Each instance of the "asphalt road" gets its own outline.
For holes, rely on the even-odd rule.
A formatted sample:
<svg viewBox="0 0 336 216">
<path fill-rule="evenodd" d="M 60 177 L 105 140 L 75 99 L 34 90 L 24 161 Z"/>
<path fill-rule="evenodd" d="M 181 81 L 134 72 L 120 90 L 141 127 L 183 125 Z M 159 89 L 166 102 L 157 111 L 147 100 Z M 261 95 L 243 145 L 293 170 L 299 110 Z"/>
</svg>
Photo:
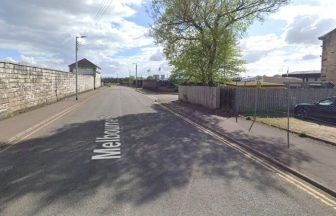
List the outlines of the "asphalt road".
<svg viewBox="0 0 336 216">
<path fill-rule="evenodd" d="M 336 215 L 336 211 L 302 190 L 286 182 L 262 166 L 211 137 L 154 103 L 153 99 L 127 88 L 114 87 L 100 91 L 93 97 L 74 111 L 46 126 L 25 140 L 0 153 L 0 215 L 156 215 Z M 95 142 L 106 135 L 110 135 L 109 139 L 114 139 L 114 144 L 120 147 L 120 158 L 93 160 L 94 150 L 102 149 L 102 142 Z M 107 123 L 118 121 L 120 137 L 106 133 Z"/>
</svg>

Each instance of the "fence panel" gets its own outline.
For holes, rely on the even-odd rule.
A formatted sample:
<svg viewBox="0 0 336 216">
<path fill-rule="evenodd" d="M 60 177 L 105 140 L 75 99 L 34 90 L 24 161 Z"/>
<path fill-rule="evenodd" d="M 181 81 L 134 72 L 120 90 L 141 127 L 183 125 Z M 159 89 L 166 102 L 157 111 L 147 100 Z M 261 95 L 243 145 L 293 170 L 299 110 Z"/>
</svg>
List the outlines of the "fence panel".
<svg viewBox="0 0 336 216">
<path fill-rule="evenodd" d="M 264 88 L 258 89 L 258 93 L 256 88 L 239 88 L 221 87 L 220 94 L 220 108 L 228 108 L 232 109 L 241 113 L 252 113 L 254 110 L 256 99 L 256 94 L 258 94 L 258 98 L 257 109 L 258 113 L 274 113 L 283 112 L 287 110 L 287 89 L 276 89 Z M 302 88 L 295 89 L 289 89 L 289 97 L 290 109 L 293 110 L 296 104 L 301 103 L 312 103 L 323 99 L 332 96 L 336 96 L 336 88 L 332 89 Z"/>
<path fill-rule="evenodd" d="M 218 87 L 198 86 L 179 86 L 179 100 L 185 101 L 191 103 L 198 104 L 212 109 L 216 109 L 220 107 L 220 88 Z"/>
</svg>

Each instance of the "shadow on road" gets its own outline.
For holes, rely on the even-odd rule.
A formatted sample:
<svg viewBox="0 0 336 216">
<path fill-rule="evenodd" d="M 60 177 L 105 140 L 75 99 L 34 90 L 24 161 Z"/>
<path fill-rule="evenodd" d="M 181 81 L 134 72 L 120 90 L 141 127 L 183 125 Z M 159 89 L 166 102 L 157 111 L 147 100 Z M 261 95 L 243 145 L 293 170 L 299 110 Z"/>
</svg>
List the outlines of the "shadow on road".
<svg viewBox="0 0 336 216">
<path fill-rule="evenodd" d="M 103 135 L 104 120 L 72 124 L 55 131 L 47 136 L 33 139 L 18 144 L 9 150 L 0 154 L 0 212 L 12 202 L 32 196 L 39 201 L 34 208 L 37 213 L 52 203 L 62 200 L 71 205 L 96 195 L 100 191 L 110 191 L 110 203 L 131 203 L 135 205 L 141 205 L 162 196 L 172 190 L 185 187 L 192 179 L 197 177 L 217 179 L 228 185 L 232 184 L 238 180 L 247 181 L 260 191 L 277 190 L 286 193 L 286 188 L 282 187 L 278 179 L 269 174 L 267 170 L 239 154 L 171 114 L 164 111 L 158 106 L 154 104 L 152 113 L 138 113 L 119 117 L 121 129 L 122 147 L 122 159 L 92 161 L 91 157 L 96 146 L 94 142 L 96 137 Z M 308 156 L 302 155 L 300 160 L 309 160 Z M 276 142 L 276 140 L 264 140 L 264 142 Z M 278 154 L 277 149 L 270 149 Z"/>
<path fill-rule="evenodd" d="M 254 129 L 259 133 L 249 133 L 248 130 L 252 122 L 250 121 L 239 120 L 238 125 L 233 118 L 234 116 L 229 113 L 216 113 L 208 109 L 195 105 L 185 103 L 178 101 L 173 101 L 164 105 L 178 110 L 185 115 L 189 115 L 193 120 L 212 129 L 221 134 L 225 135 L 229 138 L 249 146 L 258 151 L 278 159 L 284 162 L 288 165 L 294 164 L 298 165 L 304 162 L 308 162 L 312 160 L 311 156 L 299 149 L 295 148 L 288 149 L 286 137 L 286 132 L 278 129 L 272 128 L 265 131 L 263 127 Z M 211 115 L 217 115 L 225 118 L 216 118 Z M 190 109 L 194 110 L 195 112 L 187 114 Z M 190 108 L 184 110 L 185 106 Z"/>
</svg>

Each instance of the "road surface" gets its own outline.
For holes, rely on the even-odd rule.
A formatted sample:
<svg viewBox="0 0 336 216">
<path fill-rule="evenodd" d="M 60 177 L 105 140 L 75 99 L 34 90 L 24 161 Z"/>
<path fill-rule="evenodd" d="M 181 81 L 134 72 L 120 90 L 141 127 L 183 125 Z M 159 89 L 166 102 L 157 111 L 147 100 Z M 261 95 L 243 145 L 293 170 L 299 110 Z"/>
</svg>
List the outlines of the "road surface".
<svg viewBox="0 0 336 216">
<path fill-rule="evenodd" d="M 114 87 L 99 90 L 96 94 L 67 114 L 47 125 L 18 143 L 0 153 L 0 215 L 144 215 L 148 216 L 165 215 L 336 215 L 336 210 L 297 187 L 283 180 L 279 176 L 224 144 L 156 104 L 152 98 L 125 87 Z"/>
</svg>

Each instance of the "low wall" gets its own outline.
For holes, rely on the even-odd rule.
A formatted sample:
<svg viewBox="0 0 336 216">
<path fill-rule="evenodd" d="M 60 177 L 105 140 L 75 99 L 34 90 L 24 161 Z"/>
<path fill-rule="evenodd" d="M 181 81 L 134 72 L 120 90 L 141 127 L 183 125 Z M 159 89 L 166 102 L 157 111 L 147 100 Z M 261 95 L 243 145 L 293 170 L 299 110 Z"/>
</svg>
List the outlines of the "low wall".
<svg viewBox="0 0 336 216">
<path fill-rule="evenodd" d="M 178 90 L 179 94 L 178 93 L 179 100 L 195 104 L 198 104 L 208 108 L 215 109 L 220 108 L 220 88 L 218 87 L 198 86 L 179 86 Z"/>
<path fill-rule="evenodd" d="M 0 62 L 0 119 L 10 116 L 15 113 L 30 108 L 44 104 L 51 103 L 68 96 L 75 95 L 75 76 L 73 73 L 62 71 L 36 67 L 25 65 L 8 62 Z M 78 91 L 81 92 L 94 89 L 94 81 L 97 88 L 100 87 L 101 83 L 100 74 L 97 74 L 96 77 L 89 75 L 78 75 Z"/>
</svg>

